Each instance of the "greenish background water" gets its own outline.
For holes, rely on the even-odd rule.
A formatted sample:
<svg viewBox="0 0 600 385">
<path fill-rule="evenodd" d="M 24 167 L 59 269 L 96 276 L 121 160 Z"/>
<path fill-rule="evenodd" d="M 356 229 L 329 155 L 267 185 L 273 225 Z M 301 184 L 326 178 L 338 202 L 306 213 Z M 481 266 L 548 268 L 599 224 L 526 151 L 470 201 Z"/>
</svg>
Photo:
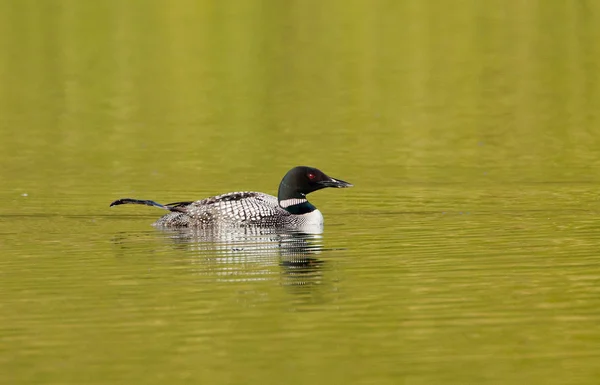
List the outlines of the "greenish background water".
<svg viewBox="0 0 600 385">
<path fill-rule="evenodd" d="M 0 0 L 0 380 L 7 384 L 255 383 L 266 384 L 597 384 L 600 377 L 600 238 L 598 190 L 600 186 L 600 4 L 590 1 L 190 1 L 152 1 Z M 326 224 L 322 237 L 287 241 L 266 237 L 200 241 L 154 230 L 149 224 L 162 213 L 145 206 L 108 208 L 110 201 L 127 195 L 165 202 L 194 199 L 234 190 L 256 190 L 274 194 L 283 173 L 296 164 L 309 164 L 356 185 L 354 189 L 317 192 L 310 199 L 324 213 Z"/>
</svg>

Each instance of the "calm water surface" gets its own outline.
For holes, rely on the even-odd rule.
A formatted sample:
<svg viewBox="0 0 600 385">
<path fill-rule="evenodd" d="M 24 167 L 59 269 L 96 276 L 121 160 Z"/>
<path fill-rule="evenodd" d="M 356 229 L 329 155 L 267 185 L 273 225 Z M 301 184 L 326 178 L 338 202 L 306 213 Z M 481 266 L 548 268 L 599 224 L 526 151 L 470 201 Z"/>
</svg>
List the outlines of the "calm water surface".
<svg viewBox="0 0 600 385">
<path fill-rule="evenodd" d="M 592 2 L 503 1 L 439 3 L 413 1 L 241 2 L 35 1 L 0 0 L 0 349 L 0 382 L 8 384 L 310 384 L 597 384 L 600 377 L 600 201 L 600 7 Z M 325 216 L 325 233 L 311 236 L 255 231 L 222 234 L 160 231 L 149 226 L 163 212 L 143 206 L 107 207 L 112 200 L 128 196 L 167 202 L 201 198 L 229 191 L 254 190 L 275 194 L 283 173 L 298 164 L 312 165 L 355 185 L 353 189 L 319 191 L 309 197 Z"/>
</svg>

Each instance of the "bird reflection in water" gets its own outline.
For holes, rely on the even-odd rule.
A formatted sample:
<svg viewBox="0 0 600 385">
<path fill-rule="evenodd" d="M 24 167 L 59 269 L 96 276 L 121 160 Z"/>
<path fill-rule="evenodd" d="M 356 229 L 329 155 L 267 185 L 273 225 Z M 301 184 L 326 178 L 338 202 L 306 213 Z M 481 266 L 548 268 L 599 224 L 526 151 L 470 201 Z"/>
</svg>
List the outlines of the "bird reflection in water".
<svg viewBox="0 0 600 385">
<path fill-rule="evenodd" d="M 292 232 L 280 229 L 253 227 L 226 228 L 204 228 L 166 229 L 162 230 L 178 247 L 195 253 L 194 263 L 204 266 L 196 271 L 218 276 L 219 281 L 237 282 L 275 279 L 273 266 L 279 265 L 284 286 L 303 287 L 321 284 L 324 261 L 316 257 L 324 250 L 320 231 L 310 232 Z"/>
</svg>

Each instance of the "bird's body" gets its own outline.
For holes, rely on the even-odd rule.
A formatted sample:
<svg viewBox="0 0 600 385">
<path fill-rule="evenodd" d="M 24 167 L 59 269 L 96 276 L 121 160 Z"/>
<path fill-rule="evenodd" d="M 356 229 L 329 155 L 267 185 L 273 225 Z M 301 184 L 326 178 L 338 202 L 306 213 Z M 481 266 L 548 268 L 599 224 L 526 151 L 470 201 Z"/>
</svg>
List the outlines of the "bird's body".
<svg viewBox="0 0 600 385">
<path fill-rule="evenodd" d="M 189 203 L 178 207 L 186 208 L 184 212 L 174 211 L 165 215 L 153 224 L 159 227 L 194 227 L 211 226 L 215 224 L 226 225 L 246 225 L 264 227 L 293 227 L 299 225 L 323 225 L 323 216 L 318 209 L 305 214 L 295 215 L 280 207 L 276 196 L 258 192 L 232 192 Z M 173 207 L 171 204 L 166 207 Z"/>
<path fill-rule="evenodd" d="M 243 226 L 251 226 L 281 228 L 301 230 L 305 228 L 318 228 L 323 226 L 323 217 L 320 211 L 306 200 L 306 194 L 325 187 L 351 187 L 349 183 L 331 178 L 316 169 L 308 167 L 296 167 L 288 172 L 281 182 L 277 197 L 265 193 L 248 191 L 242 192 L 232 192 L 195 201 L 178 202 L 165 205 L 159 204 L 153 201 L 125 198 L 112 202 L 111 206 L 123 204 L 143 204 L 157 207 L 171 211 L 154 222 L 154 226 L 171 228 L 184 227 Z"/>
</svg>

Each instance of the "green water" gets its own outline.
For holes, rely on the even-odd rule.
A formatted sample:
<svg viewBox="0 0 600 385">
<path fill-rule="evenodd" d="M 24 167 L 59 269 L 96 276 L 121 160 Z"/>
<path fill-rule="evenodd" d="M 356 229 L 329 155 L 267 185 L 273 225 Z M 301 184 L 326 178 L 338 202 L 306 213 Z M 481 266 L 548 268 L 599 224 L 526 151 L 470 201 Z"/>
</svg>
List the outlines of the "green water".
<svg viewBox="0 0 600 385">
<path fill-rule="evenodd" d="M 600 378 L 600 200 L 600 4 L 589 1 L 451 1 L 154 1 L 0 0 L 0 380 L 1 384 L 597 384 Z M 133 197 L 169 202 L 202 198 L 229 191 L 256 190 L 274 194 L 282 174 L 297 164 L 309 164 L 356 185 L 353 189 L 320 191 L 309 197 L 325 216 L 324 234 L 306 239 L 266 234 L 207 239 L 154 230 L 150 225 L 163 212 L 146 206 L 107 207 L 114 198 Z"/>
</svg>

